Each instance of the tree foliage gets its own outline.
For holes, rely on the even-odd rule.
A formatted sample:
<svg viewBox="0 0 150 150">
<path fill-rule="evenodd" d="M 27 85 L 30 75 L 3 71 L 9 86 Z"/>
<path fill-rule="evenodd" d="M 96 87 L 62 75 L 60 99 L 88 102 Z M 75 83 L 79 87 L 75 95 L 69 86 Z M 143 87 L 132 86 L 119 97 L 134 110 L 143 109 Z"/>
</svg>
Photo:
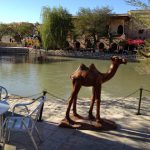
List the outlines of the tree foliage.
<svg viewBox="0 0 150 150">
<path fill-rule="evenodd" d="M 76 19 L 74 19 L 74 23 L 75 27 L 76 30 L 79 35 L 85 35 L 87 37 L 93 37 L 95 46 L 96 44 L 96 37 L 104 36 L 108 32 L 106 27 L 109 21 L 111 10 L 107 7 L 103 7 L 101 8 L 97 8 L 93 9 L 87 8 L 81 8 L 78 13 Z"/>
<path fill-rule="evenodd" d="M 138 7 L 139 8 L 146 9 L 150 9 L 150 0 L 147 0 L 147 2 L 143 2 L 142 0 L 125 0 L 127 4 Z"/>
<path fill-rule="evenodd" d="M 47 49 L 54 48 L 52 49 L 59 48 L 64 48 L 64 44 L 65 45 L 68 33 L 72 28 L 71 16 L 66 9 L 63 9 L 62 7 L 50 9 L 49 7 L 43 7 L 42 12 L 42 20 L 41 35 L 44 48 Z"/>
<path fill-rule="evenodd" d="M 8 30 L 6 29 L 8 28 L 7 24 L 5 24 L 1 23 L 0 26 L 0 40 L 1 42 L 1 38 L 4 36 L 2 35 L 5 35 Z"/>
<path fill-rule="evenodd" d="M 142 0 L 125 0 L 127 4 L 137 7 L 143 10 L 131 11 L 132 21 L 133 22 L 136 29 L 138 30 L 140 28 L 150 28 L 150 16 L 149 18 L 150 14 L 150 0 L 147 0 L 147 2 L 143 2 Z"/>
<path fill-rule="evenodd" d="M 34 29 L 34 25 L 31 23 L 23 22 L 21 23 L 16 23 L 4 24 L 0 24 L 0 38 L 1 40 L 2 36 L 6 35 L 10 35 L 16 40 L 14 41 L 20 42 L 22 41 L 20 40 L 27 36 L 32 36 L 33 34 Z"/>
<path fill-rule="evenodd" d="M 34 26 L 32 23 L 23 22 L 21 23 L 12 23 L 9 25 L 10 31 L 10 35 L 12 35 L 17 42 L 21 42 L 21 38 L 22 39 L 25 37 L 29 36 L 33 36 Z"/>
<path fill-rule="evenodd" d="M 130 12 L 132 19 L 131 21 L 133 22 L 135 29 L 139 30 L 138 29 L 150 28 L 150 20 L 149 15 L 150 17 L 150 11 L 146 10 L 138 10 L 140 11 L 136 10 L 138 11 L 130 11 Z"/>
</svg>

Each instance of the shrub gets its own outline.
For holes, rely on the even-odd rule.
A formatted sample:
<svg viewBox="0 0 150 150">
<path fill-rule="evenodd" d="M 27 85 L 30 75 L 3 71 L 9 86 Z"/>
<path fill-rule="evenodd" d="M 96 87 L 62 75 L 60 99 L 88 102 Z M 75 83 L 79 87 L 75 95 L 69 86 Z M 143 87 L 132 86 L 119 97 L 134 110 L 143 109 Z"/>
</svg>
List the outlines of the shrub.
<svg viewBox="0 0 150 150">
<path fill-rule="evenodd" d="M 8 43 L 0 42 L 0 47 L 17 47 L 17 43 L 13 42 L 15 43 Z"/>
</svg>

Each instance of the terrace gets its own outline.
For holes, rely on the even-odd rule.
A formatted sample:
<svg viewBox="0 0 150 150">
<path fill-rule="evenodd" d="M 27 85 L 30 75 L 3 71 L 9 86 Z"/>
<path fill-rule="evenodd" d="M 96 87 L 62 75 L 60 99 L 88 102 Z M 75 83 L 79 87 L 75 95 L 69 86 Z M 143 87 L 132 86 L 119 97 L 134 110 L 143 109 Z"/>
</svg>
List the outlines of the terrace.
<svg viewBox="0 0 150 150">
<path fill-rule="evenodd" d="M 42 139 L 42 142 L 39 142 L 38 138 L 35 136 L 36 140 L 38 144 L 39 150 L 47 150 L 51 149 L 56 150 L 67 150 L 71 149 L 74 150 L 78 149 L 89 150 L 96 150 L 100 149 L 102 150 L 106 149 L 117 150 L 137 150 L 139 149 L 148 150 L 150 146 L 150 114 L 149 107 L 150 107 L 149 103 L 150 97 L 142 97 L 141 115 L 135 115 L 137 112 L 139 98 L 135 98 L 130 95 L 126 97 L 115 98 L 109 99 L 105 97 L 102 101 L 101 108 L 101 117 L 104 118 L 110 119 L 116 122 L 117 126 L 118 126 L 116 130 L 107 130 L 103 131 L 99 130 L 91 131 L 93 130 L 79 130 L 64 128 L 59 127 L 59 124 L 65 115 L 65 111 L 67 106 L 67 102 L 62 100 L 58 98 L 57 99 L 50 94 L 50 98 L 47 99 L 44 106 L 43 117 L 43 121 L 37 123 Z M 25 135 L 21 133 L 13 133 L 11 137 L 10 144 L 9 142 L 5 149 L 14 150 L 12 149 L 23 150 L 33 150 L 34 148 L 32 143 L 30 139 Z M 79 113 L 83 116 L 87 116 L 87 113 L 89 106 L 90 99 L 86 99 L 82 100 L 79 100 L 78 105 L 78 109 Z M 14 96 L 8 100 L 11 107 L 17 102 L 26 101 L 30 101 L 30 99 L 23 98 L 18 100 L 18 97 Z M 139 91 L 132 93 L 133 94 L 139 95 Z"/>
</svg>

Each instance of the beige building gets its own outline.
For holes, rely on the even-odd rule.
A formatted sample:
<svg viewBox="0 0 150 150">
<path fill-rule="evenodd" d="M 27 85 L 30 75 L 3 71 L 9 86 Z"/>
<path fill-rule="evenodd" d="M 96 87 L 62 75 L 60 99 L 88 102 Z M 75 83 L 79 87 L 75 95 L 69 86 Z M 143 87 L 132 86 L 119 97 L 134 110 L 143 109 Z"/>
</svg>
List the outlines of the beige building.
<svg viewBox="0 0 150 150">
<path fill-rule="evenodd" d="M 113 34 L 111 35 L 119 35 L 126 34 L 124 35 L 128 36 L 129 27 L 130 17 L 128 14 L 114 14 L 113 16 L 112 14 L 109 24 L 109 32 Z"/>
<path fill-rule="evenodd" d="M 137 46 L 135 45 L 133 45 L 129 46 L 125 40 L 131 40 L 131 41 L 135 39 L 142 39 L 140 40 L 150 39 L 150 28 L 147 27 L 150 27 L 150 10 L 132 10 L 125 14 L 112 14 L 109 21 L 107 25 L 108 29 L 108 35 L 110 35 L 111 36 L 101 37 L 99 40 L 97 44 L 97 48 L 100 50 L 108 49 L 111 47 L 112 50 L 131 49 L 135 49 L 133 48 Z M 80 46 L 83 48 L 85 48 L 86 47 L 85 40 L 84 36 L 80 37 L 79 37 L 76 39 L 80 42 Z M 107 37 L 113 37 L 112 39 L 111 46 L 110 43 L 110 38 Z M 75 19 L 78 17 L 76 16 L 72 18 Z M 93 39 L 91 38 L 90 40 L 92 41 Z"/>
<path fill-rule="evenodd" d="M 123 45 L 119 44 L 123 39 L 126 40 L 142 39 L 140 40 L 150 39 L 150 28 L 147 27 L 150 27 L 150 10 L 133 10 L 135 11 L 130 11 L 126 14 L 112 14 L 110 20 L 108 24 L 109 28 L 109 32 L 111 36 L 112 34 L 113 39 L 111 45 L 109 45 L 109 39 L 107 38 L 101 38 L 98 44 L 98 45 L 99 50 L 109 49 L 110 46 L 112 50 L 116 50 L 129 49 L 131 50 L 137 47 L 137 45 L 127 45 L 127 43 Z"/>
<path fill-rule="evenodd" d="M 111 35 L 125 35 L 126 39 L 150 39 L 150 28 L 146 27 L 149 26 L 150 26 L 150 10 L 132 10 L 134 11 L 130 11 L 126 14 L 113 14 L 111 17 L 111 19 L 109 25 L 109 32 L 113 34 Z M 134 18 L 138 18 L 137 21 L 135 21 L 136 19 Z"/>
</svg>

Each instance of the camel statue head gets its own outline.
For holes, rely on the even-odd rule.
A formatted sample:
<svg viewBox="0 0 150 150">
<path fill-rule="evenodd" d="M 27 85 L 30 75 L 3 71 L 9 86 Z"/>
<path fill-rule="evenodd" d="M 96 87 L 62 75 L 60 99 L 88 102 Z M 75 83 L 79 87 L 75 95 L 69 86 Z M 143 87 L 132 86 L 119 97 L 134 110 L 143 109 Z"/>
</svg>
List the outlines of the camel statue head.
<svg viewBox="0 0 150 150">
<path fill-rule="evenodd" d="M 127 63 L 127 59 L 123 58 L 122 58 L 119 56 L 112 56 L 111 59 L 113 64 L 126 64 Z"/>
</svg>

